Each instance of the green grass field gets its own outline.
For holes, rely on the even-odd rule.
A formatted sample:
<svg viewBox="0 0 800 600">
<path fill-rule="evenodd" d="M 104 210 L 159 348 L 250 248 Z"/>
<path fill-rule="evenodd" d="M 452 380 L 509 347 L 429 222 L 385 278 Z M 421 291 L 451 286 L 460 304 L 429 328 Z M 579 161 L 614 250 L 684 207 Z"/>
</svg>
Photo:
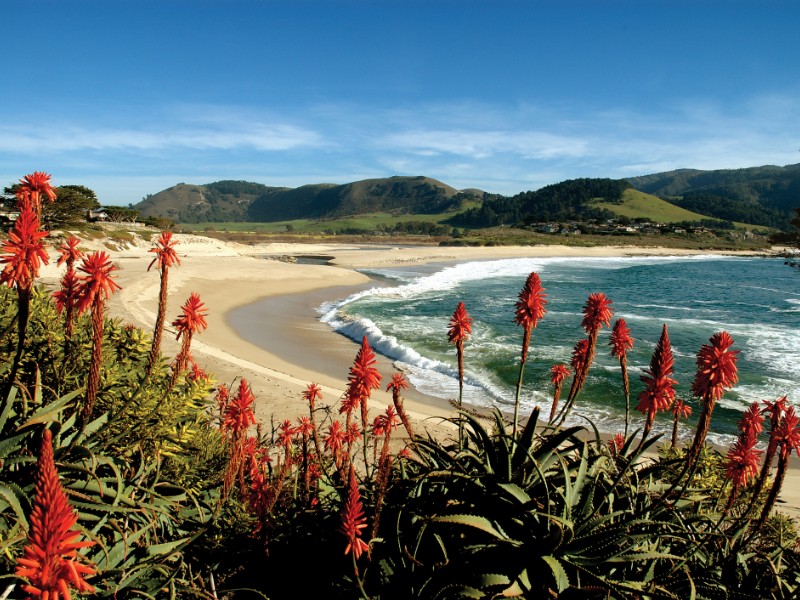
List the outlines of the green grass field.
<svg viewBox="0 0 800 600">
<path fill-rule="evenodd" d="M 628 189 L 623 194 L 623 204 L 617 204 L 605 202 L 597 202 L 592 205 L 609 210 L 618 215 L 627 217 L 631 219 L 646 218 L 654 222 L 673 223 L 688 221 L 699 221 L 703 219 L 717 220 L 682 208 L 665 201 L 655 196 L 632 189 Z M 740 229 L 750 229 L 765 230 L 770 228 L 735 222 L 735 226 Z"/>
<path fill-rule="evenodd" d="M 410 221 L 440 223 L 452 217 L 453 213 L 439 214 L 412 214 L 394 215 L 386 213 L 373 213 L 350 217 L 326 220 L 299 220 L 264 223 L 242 222 L 232 222 L 189 224 L 180 224 L 181 229 L 185 231 L 200 232 L 216 231 L 272 233 L 286 233 L 287 229 L 297 233 L 306 233 L 341 232 L 353 229 L 371 231 L 376 230 L 382 227 L 391 227 L 397 223 Z"/>
</svg>

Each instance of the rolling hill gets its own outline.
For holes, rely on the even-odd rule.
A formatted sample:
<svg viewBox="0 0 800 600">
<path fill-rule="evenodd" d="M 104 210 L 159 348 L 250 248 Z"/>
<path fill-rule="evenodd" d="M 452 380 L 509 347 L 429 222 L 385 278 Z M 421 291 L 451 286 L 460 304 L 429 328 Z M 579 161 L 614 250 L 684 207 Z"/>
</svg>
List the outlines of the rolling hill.
<svg viewBox="0 0 800 600">
<path fill-rule="evenodd" d="M 632 220 L 639 218 L 646 218 L 654 222 L 667 223 L 698 221 L 707 218 L 706 215 L 700 214 L 675 205 L 653 195 L 630 188 L 623 192 L 620 202 L 591 201 L 590 205 L 599 208 L 608 210 L 617 215 L 626 217 Z"/>
<path fill-rule="evenodd" d="M 133 207 L 140 211 L 141 217 L 165 217 L 179 223 L 192 223 L 234 221 L 246 221 L 248 208 L 255 199 L 265 194 L 286 190 L 289 188 L 277 188 L 255 183 L 228 180 L 202 185 L 180 183 L 156 194 L 148 196 Z"/>
<path fill-rule="evenodd" d="M 145 217 L 165 217 L 184 224 L 232 222 L 284 223 L 300 220 L 323 223 L 332 220 L 377 215 L 390 221 L 417 219 L 426 221 L 436 214 L 436 221 L 460 227 L 481 228 L 502 225 L 523 225 L 542 222 L 603 219 L 616 215 L 665 222 L 697 221 L 709 218 L 764 227 L 788 229 L 792 209 L 800 205 L 800 168 L 799 164 L 782 167 L 769 166 L 730 170 L 708 171 L 685 169 L 619 180 L 603 179 L 574 179 L 508 197 L 475 189 L 458 190 L 440 181 L 422 176 L 369 179 L 345 184 L 312 184 L 296 188 L 274 187 L 242 181 L 221 181 L 202 185 L 180 184 L 148 197 L 134 207 Z"/>
<path fill-rule="evenodd" d="M 800 164 L 779 167 L 770 165 L 743 169 L 724 169 L 712 171 L 702 171 L 694 169 L 682 169 L 638 177 L 630 177 L 626 180 L 637 190 L 665 198 L 679 198 L 684 201 L 688 198 L 706 197 L 708 206 L 712 211 L 718 209 L 710 206 L 715 198 L 737 203 L 739 212 L 746 212 L 748 207 L 758 209 L 767 209 L 787 216 L 792 209 L 800 205 Z M 702 203 L 692 202 L 691 210 L 696 210 L 702 207 Z M 711 214 L 706 210 L 702 210 L 703 214 Z"/>
<path fill-rule="evenodd" d="M 441 182 L 427 177 L 395 177 L 365 180 L 342 185 L 325 184 L 305 186 L 285 191 L 268 192 L 253 201 L 248 212 L 249 220 L 265 222 L 299 219 L 330 219 L 375 212 L 388 212 L 398 214 L 425 214 L 440 213 L 457 210 L 463 200 L 471 196 Z"/>
<path fill-rule="evenodd" d="M 224 181 L 202 185 L 179 184 L 149 197 L 135 206 L 144 217 L 166 217 L 182 223 L 220 222 L 229 221 L 272 222 L 300 219 L 331 219 L 377 212 L 397 214 L 437 214 L 457 211 L 465 201 L 478 199 L 484 194 L 479 190 L 460 191 L 435 179 L 420 177 L 395 177 L 365 180 L 341 185 L 331 184 L 315 184 L 292 188 L 273 187 L 240 181 Z"/>
</svg>

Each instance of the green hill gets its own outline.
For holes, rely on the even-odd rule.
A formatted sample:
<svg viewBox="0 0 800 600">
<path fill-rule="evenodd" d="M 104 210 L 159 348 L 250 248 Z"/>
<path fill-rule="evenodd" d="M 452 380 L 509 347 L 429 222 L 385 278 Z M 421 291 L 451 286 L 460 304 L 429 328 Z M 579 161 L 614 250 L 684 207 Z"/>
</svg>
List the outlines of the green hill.
<svg viewBox="0 0 800 600">
<path fill-rule="evenodd" d="M 166 217 L 183 224 L 232 222 L 283 223 L 299 220 L 329 222 L 336 219 L 381 215 L 379 221 L 427 220 L 434 215 L 436 221 L 459 227 L 478 228 L 555 222 L 604 220 L 616 215 L 669 223 L 713 219 L 788 230 L 792 207 L 800 206 L 800 168 L 799 164 L 782 167 L 769 166 L 730 170 L 708 171 L 685 169 L 620 180 L 589 178 L 569 180 L 509 197 L 473 189 L 460 191 L 440 181 L 422 176 L 369 179 L 345 184 L 321 183 L 292 188 L 270 186 L 242 181 L 222 181 L 202 185 L 180 184 L 146 198 L 135 207 L 143 217 Z"/>
<path fill-rule="evenodd" d="M 639 219 L 646 219 L 654 222 L 671 223 L 690 221 L 699 221 L 708 217 L 685 209 L 652 195 L 630 188 L 623 192 L 621 203 L 613 203 L 601 201 L 594 201 L 590 203 L 592 206 L 608 210 L 619 216 L 625 216 L 632 220 Z"/>
<path fill-rule="evenodd" d="M 242 221 L 267 223 L 300 219 L 330 219 L 374 213 L 388 213 L 393 215 L 436 214 L 455 212 L 464 204 L 482 197 L 483 193 L 479 190 L 460 191 L 435 179 L 419 176 L 415 177 L 395 177 L 365 180 L 341 185 L 331 184 L 315 184 L 292 188 L 282 188 L 238 181 L 224 181 L 202 185 L 179 184 L 149 197 L 134 207 L 145 217 L 168 217 L 180 223 L 193 223 Z"/>
<path fill-rule="evenodd" d="M 800 164 L 782 166 L 765 166 L 748 168 L 704 171 L 700 170 L 683 169 L 627 179 L 635 189 L 668 199 L 688 209 L 707 215 L 734 221 L 746 221 L 774 227 L 785 227 L 792 209 L 800 205 Z"/>
<path fill-rule="evenodd" d="M 247 211 L 253 200 L 269 192 L 285 190 L 288 188 L 277 188 L 249 182 L 228 180 L 202 185 L 180 183 L 156 194 L 148 196 L 133 208 L 139 210 L 142 217 L 165 217 L 180 223 L 191 223 L 233 221 L 247 221 Z"/>
<path fill-rule="evenodd" d="M 266 222 L 300 219 L 330 219 L 367 213 L 386 212 L 397 214 L 431 214 L 457 210 L 466 196 L 454 188 L 436 180 L 420 176 L 416 177 L 395 177 L 365 180 L 342 185 L 325 184 L 304 186 L 291 190 L 266 193 L 253 201 L 248 210 L 248 220 Z"/>
</svg>

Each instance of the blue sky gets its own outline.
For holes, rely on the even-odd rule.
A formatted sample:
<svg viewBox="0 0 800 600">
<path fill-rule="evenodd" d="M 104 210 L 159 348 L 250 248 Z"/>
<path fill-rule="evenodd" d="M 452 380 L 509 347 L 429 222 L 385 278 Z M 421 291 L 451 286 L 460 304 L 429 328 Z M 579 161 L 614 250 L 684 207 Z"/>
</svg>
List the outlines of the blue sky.
<svg viewBox="0 0 800 600">
<path fill-rule="evenodd" d="M 0 184 L 7 185 L 35 169 L 51 172 L 55 184 L 83 184 L 96 190 L 103 204 L 128 204 L 179 182 L 199 183 L 232 178 L 287 186 L 401 175 L 428 175 L 454 186 L 510 194 L 577 177 L 626 177 L 680 168 L 714 169 L 800 163 L 800 3 L 794 1 L 522 0 L 347 1 L 133 0 L 2 0 L 0 7 L 4 36 L 0 67 L 5 82 L 0 98 Z"/>
</svg>

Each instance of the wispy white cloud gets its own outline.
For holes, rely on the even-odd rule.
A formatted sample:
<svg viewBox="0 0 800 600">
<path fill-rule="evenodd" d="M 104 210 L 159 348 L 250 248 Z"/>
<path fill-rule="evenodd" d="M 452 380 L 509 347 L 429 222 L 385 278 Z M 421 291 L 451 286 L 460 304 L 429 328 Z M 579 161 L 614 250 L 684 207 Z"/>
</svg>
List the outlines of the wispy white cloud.
<svg viewBox="0 0 800 600">
<path fill-rule="evenodd" d="M 512 154 L 524 159 L 550 159 L 560 157 L 568 157 L 573 158 L 585 155 L 587 148 L 586 140 L 546 132 L 534 131 L 504 131 L 494 130 L 486 131 L 474 130 L 416 129 L 386 135 L 376 142 L 380 148 L 425 155 L 433 155 L 444 153 L 480 159 L 499 154 Z"/>
<path fill-rule="evenodd" d="M 0 152 L 33 153 L 49 153 L 104 150 L 141 152 L 174 149 L 219 150 L 249 149 L 256 151 L 280 151 L 312 147 L 323 147 L 326 143 L 322 135 L 315 130 L 288 123 L 229 118 L 206 119 L 190 113 L 181 120 L 164 120 L 135 127 L 127 126 L 120 127 L 96 125 L 90 122 L 66 123 L 62 121 L 42 122 L 35 126 L 27 125 L 13 125 L 8 122 L 0 124 Z"/>
<path fill-rule="evenodd" d="M 641 108 L 584 105 L 544 106 L 457 101 L 396 106 L 340 104 L 301 106 L 278 112 L 266 108 L 184 105 L 128 115 L 123 112 L 90 120 L 25 119 L 42 124 L 37 128 L 10 125 L 23 119 L 7 118 L 0 126 L 0 171 L 22 176 L 22 161 L 47 159 L 35 168 L 48 168 L 59 179 L 85 183 L 100 182 L 111 191 L 115 174 L 126 181 L 124 196 L 136 201 L 164 181 L 208 182 L 218 178 L 248 179 L 274 185 L 297 185 L 324 181 L 336 183 L 396 174 L 426 174 L 459 188 L 473 187 L 510 194 L 574 177 L 626 177 L 686 167 L 703 169 L 734 168 L 764 164 L 788 164 L 800 161 L 800 105 L 789 92 L 751 97 L 737 103 L 688 98 L 676 104 Z M 139 193 L 131 194 L 138 179 L 143 187 Z"/>
</svg>

